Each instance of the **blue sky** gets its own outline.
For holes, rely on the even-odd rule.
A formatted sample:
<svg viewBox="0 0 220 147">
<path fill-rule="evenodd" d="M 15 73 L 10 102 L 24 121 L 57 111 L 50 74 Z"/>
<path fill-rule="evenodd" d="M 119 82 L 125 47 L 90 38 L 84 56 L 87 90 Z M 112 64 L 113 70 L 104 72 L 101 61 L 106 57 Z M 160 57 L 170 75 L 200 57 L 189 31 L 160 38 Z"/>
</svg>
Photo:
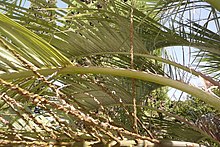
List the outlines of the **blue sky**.
<svg viewBox="0 0 220 147">
<path fill-rule="evenodd" d="M 191 52 L 195 52 L 197 49 L 188 47 L 184 47 L 174 46 L 175 47 L 170 47 L 166 48 L 166 51 L 170 54 L 174 56 L 176 62 L 191 68 L 195 69 L 195 68 L 197 64 L 196 62 L 193 62 L 195 58 L 196 53 L 194 53 L 190 54 L 190 50 Z M 192 9 L 184 13 L 183 17 L 180 18 L 181 20 L 186 21 L 190 19 L 191 20 L 193 20 L 198 23 L 202 26 L 207 22 L 207 18 L 209 17 L 210 11 L 207 7 L 206 9 Z M 182 100 L 186 98 L 187 94 L 186 93 L 182 94 L 182 92 L 178 90 L 174 89 L 171 88 L 171 89 L 168 94 L 172 99 L 176 99 L 177 100 L 182 96 L 181 98 Z M 201 88 L 204 86 L 201 80 L 197 77 L 193 76 L 194 77 L 187 78 L 185 82 L 190 81 L 190 84 L 197 87 Z M 208 24 L 207 28 L 213 31 L 213 32 L 217 32 L 218 31 L 214 22 L 212 21 L 211 20 Z M 206 5 L 208 3 L 203 2 L 199 3 L 202 5 Z M 198 67 L 196 70 L 199 71 Z M 196 20 L 200 20 L 199 22 Z M 194 5 L 193 2 L 192 5 Z M 183 51 L 184 49 L 184 53 Z"/>
</svg>

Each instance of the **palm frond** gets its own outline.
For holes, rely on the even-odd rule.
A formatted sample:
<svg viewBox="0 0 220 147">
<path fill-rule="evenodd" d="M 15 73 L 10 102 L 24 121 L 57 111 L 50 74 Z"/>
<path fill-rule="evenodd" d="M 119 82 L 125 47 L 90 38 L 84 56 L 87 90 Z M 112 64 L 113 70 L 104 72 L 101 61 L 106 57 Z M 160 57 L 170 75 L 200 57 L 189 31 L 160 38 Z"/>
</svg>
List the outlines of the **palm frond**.
<svg viewBox="0 0 220 147">
<path fill-rule="evenodd" d="M 1 19 L 0 23 L 1 29 L 1 45 L 7 52 L 11 52 L 14 51 L 27 60 L 33 64 L 38 67 L 47 66 L 55 66 L 68 65 L 72 63 L 64 56 L 58 52 L 58 51 L 45 41 L 30 31 L 19 24 L 14 22 L 3 14 L 0 14 L 0 19 Z"/>
<path fill-rule="evenodd" d="M 163 65 L 166 64 L 204 78 L 216 84 L 217 82 L 196 71 L 166 59 L 160 58 L 161 52 L 157 51 L 164 47 L 180 45 L 195 46 L 213 52 L 218 52 L 218 36 L 195 22 L 187 27 L 192 30 L 175 31 L 180 26 L 187 25 L 181 22 L 172 22 L 179 26 L 170 28 L 160 22 L 160 10 L 172 9 L 179 4 L 180 12 L 186 10 L 182 6 L 193 3 L 187 1 L 173 2 L 151 1 L 146 13 L 134 7 L 134 25 L 135 29 L 134 38 L 134 69 L 130 70 L 130 59 L 129 55 L 130 45 L 129 39 L 130 35 L 129 28 L 130 23 L 129 19 L 131 6 L 127 3 L 119 1 L 104 1 L 100 0 L 83 2 L 79 0 L 73 2 L 65 0 L 66 8 L 58 8 L 54 2 L 44 0 L 38 1 L 32 0 L 29 8 L 21 6 L 21 2 L 1 1 L 1 9 L 4 14 L 0 14 L 0 67 L 1 71 L 0 76 L 0 112 L 1 132 L 0 138 L 6 142 L 12 140 L 38 141 L 42 145 L 48 141 L 55 142 L 68 142 L 80 140 L 96 141 L 104 143 L 114 141 L 120 143 L 123 138 L 131 139 L 136 138 L 156 143 L 165 138 L 180 140 L 186 139 L 198 143 L 202 137 L 213 139 L 196 126 L 192 126 L 190 121 L 178 119 L 186 124 L 177 123 L 172 117 L 179 118 L 168 113 L 164 110 L 163 101 L 168 108 L 170 102 L 166 96 L 166 89 L 162 86 L 169 86 L 188 93 L 202 100 L 217 110 L 220 110 L 219 105 L 220 101 L 219 97 L 193 86 L 177 80 L 163 70 Z M 138 106 L 138 133 L 133 133 L 132 118 L 132 78 L 136 80 L 135 88 Z M 15 129 L 18 135 L 14 139 L 12 133 Z M 193 137 L 185 136 L 188 132 L 193 133 Z M 155 108 L 145 108 L 144 105 L 150 105 Z M 170 6 L 165 9 L 161 9 L 166 5 Z"/>
</svg>

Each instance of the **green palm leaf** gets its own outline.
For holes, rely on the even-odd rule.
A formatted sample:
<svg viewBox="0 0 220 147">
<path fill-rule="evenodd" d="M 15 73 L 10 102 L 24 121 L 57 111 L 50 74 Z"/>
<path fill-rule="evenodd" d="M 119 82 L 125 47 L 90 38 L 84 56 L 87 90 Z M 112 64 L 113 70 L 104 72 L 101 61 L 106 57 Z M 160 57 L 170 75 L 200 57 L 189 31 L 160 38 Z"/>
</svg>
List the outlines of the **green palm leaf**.
<svg viewBox="0 0 220 147">
<path fill-rule="evenodd" d="M 18 53 L 29 61 L 34 62 L 32 63 L 38 67 L 47 66 L 58 66 L 71 64 L 70 62 L 66 57 L 61 54 L 50 45 L 42 39 L 30 31 L 23 27 L 17 23 L 14 22 L 4 15 L 0 13 L 0 19 L 1 19 L 0 23 L 1 27 L 1 36 L 2 34 L 1 42 L 1 46 L 4 46 L 6 50 L 9 49 L 16 51 Z M 8 44 L 10 43 L 3 38 L 7 38 L 7 40 L 9 40 L 14 44 Z"/>
<path fill-rule="evenodd" d="M 185 125 L 177 123 L 172 119 L 173 115 L 161 110 L 160 102 L 165 101 L 161 95 L 157 93 L 164 86 L 173 87 L 196 97 L 202 100 L 217 110 L 220 110 L 219 105 L 220 101 L 219 97 L 176 79 L 163 71 L 163 65 L 166 64 L 204 78 L 216 84 L 216 82 L 201 73 L 161 57 L 160 49 L 164 47 L 180 45 L 194 46 L 213 53 L 218 53 L 218 36 L 197 24 L 190 25 L 191 32 L 179 32 L 159 23 L 160 12 L 167 4 L 167 9 L 191 3 L 183 1 L 180 5 L 174 1 L 170 3 L 159 1 L 151 1 L 146 13 L 134 8 L 134 25 L 135 29 L 134 38 L 135 55 L 134 60 L 134 69 L 130 70 L 130 43 L 129 38 L 130 32 L 129 28 L 130 24 L 129 20 L 131 7 L 129 4 L 119 1 L 112 1 L 108 3 L 100 0 L 89 3 L 78 1 L 64 1 L 69 7 L 63 9 L 57 8 L 54 2 L 50 3 L 43 1 L 33 1 L 30 8 L 23 7 L 19 4 L 3 1 L 1 8 L 5 14 L 0 14 L 0 64 L 0 77 L 1 81 L 0 90 L 0 104 L 2 132 L 9 128 L 8 132 L 4 133 L 5 140 L 13 140 L 9 133 L 15 129 L 22 138 L 19 140 L 50 141 L 70 142 L 76 139 L 91 140 L 95 138 L 101 138 L 105 141 L 118 140 L 118 134 L 122 134 L 126 138 L 131 139 L 135 138 L 152 140 L 146 137 L 152 133 L 156 139 L 167 138 L 179 140 L 188 140 L 196 142 L 203 137 L 208 139 L 212 138 L 189 121 L 180 119 Z M 139 129 L 139 134 L 132 132 L 131 121 L 133 110 L 129 107 L 132 103 L 132 79 L 136 79 L 135 90 L 137 103 L 141 105 L 138 109 Z M 145 109 L 144 104 L 152 104 L 156 108 Z M 185 136 L 190 132 L 194 133 L 193 137 Z M 151 95 L 158 95 L 157 99 Z M 179 25 L 186 25 L 178 22 Z M 166 106 L 170 102 L 166 101 Z"/>
</svg>

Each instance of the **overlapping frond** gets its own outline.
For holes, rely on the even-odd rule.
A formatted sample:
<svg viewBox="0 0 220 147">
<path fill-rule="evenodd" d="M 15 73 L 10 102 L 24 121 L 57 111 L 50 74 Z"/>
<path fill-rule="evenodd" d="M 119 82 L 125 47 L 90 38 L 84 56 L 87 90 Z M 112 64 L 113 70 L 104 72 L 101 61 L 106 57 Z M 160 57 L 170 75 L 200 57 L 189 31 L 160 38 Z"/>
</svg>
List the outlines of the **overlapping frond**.
<svg viewBox="0 0 220 147">
<path fill-rule="evenodd" d="M 178 5 L 183 6 L 193 2 L 183 1 L 179 2 L 150 1 L 146 5 L 147 11 L 140 11 L 140 7 L 134 8 L 134 69 L 130 69 L 130 59 L 129 52 L 130 48 L 129 33 L 130 20 L 129 20 L 131 7 L 128 2 L 118 1 L 72 1 L 63 0 L 64 8 L 60 8 L 56 5 L 56 1 L 36 0 L 31 0 L 31 6 L 22 6 L 21 2 L 1 1 L 1 5 L 0 24 L 0 103 L 1 139 L 19 141 L 37 141 L 42 145 L 48 141 L 52 143 L 77 141 L 84 140 L 101 142 L 107 144 L 112 141 L 120 142 L 124 138 L 131 139 L 135 138 L 149 141 L 156 144 L 163 138 L 182 140 L 186 139 L 198 143 L 202 137 L 211 138 L 194 124 L 175 115 L 167 113 L 170 103 L 162 86 L 167 85 L 179 89 L 199 98 L 219 110 L 219 99 L 217 95 L 213 95 L 181 81 L 177 81 L 163 71 L 163 65 L 167 64 L 204 78 L 216 84 L 215 80 L 211 80 L 201 73 L 171 61 L 158 57 L 161 53 L 159 49 L 164 47 L 181 45 L 193 46 L 214 53 L 218 53 L 218 35 L 206 29 L 197 23 L 185 24 L 181 22 L 175 22 L 175 24 L 189 27 L 190 31 L 186 30 L 177 31 L 174 24 L 172 29 L 158 21 L 166 18 L 160 13 L 173 8 Z M 138 133 L 133 133 L 133 127 L 131 121 L 133 121 L 132 100 L 132 82 L 129 78 L 136 78 L 135 90 L 138 107 Z M 189 132 L 193 133 L 193 137 L 186 136 Z M 176 119 L 186 124 L 175 123 Z M 12 135 L 13 130 L 17 130 L 17 135 Z M 181 12 L 186 10 L 179 6 Z"/>
</svg>

